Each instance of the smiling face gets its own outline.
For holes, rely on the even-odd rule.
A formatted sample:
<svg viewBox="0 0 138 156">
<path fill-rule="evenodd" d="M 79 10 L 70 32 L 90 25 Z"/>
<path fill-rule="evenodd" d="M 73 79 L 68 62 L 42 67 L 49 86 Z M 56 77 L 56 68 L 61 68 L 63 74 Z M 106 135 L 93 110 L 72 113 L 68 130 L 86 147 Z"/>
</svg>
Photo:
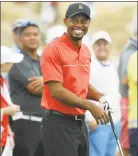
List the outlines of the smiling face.
<svg viewBox="0 0 138 156">
<path fill-rule="evenodd" d="M 76 15 L 72 16 L 74 17 L 64 19 L 64 22 L 67 28 L 67 33 L 69 36 L 73 41 L 77 41 L 82 40 L 83 36 L 87 33 L 90 22 L 90 20 L 86 15 L 82 14 L 78 14 Z"/>
<path fill-rule="evenodd" d="M 107 41 L 103 39 L 100 39 L 94 43 L 93 48 L 95 55 L 96 56 L 98 60 L 102 61 L 106 61 L 109 57 L 110 52 L 111 48 L 111 44 L 107 42 Z"/>
</svg>

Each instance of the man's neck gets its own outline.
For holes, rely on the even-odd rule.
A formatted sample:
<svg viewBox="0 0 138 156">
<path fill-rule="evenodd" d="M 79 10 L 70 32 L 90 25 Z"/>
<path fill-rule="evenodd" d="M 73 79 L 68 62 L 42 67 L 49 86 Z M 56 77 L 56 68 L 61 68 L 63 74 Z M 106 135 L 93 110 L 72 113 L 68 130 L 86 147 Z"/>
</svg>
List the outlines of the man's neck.
<svg viewBox="0 0 138 156">
<path fill-rule="evenodd" d="M 37 49 L 27 49 L 23 48 L 25 49 L 21 49 L 28 54 L 32 59 L 37 60 Z"/>
<path fill-rule="evenodd" d="M 71 40 L 74 45 L 79 49 L 81 48 L 81 40 L 77 41 Z"/>
<path fill-rule="evenodd" d="M 68 33 L 67 34 L 67 35 L 70 39 L 73 45 L 79 49 L 81 48 L 81 40 L 79 40 L 77 41 L 72 39 Z"/>
</svg>

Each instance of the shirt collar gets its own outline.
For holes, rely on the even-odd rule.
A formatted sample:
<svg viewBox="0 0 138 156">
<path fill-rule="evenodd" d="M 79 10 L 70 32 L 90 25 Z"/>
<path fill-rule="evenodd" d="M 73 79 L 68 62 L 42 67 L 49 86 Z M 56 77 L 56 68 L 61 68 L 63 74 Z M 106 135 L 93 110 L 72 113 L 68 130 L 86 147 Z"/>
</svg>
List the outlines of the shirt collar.
<svg viewBox="0 0 138 156">
<path fill-rule="evenodd" d="M 77 52 L 79 52 L 81 50 L 75 46 L 71 41 L 67 34 L 68 33 L 64 33 L 61 37 L 61 40 L 72 49 L 76 51 Z M 82 45 L 81 46 L 82 48 Z"/>
<path fill-rule="evenodd" d="M 95 55 L 95 59 L 98 63 L 99 61 L 99 64 L 105 67 L 108 67 L 112 65 L 112 61 L 110 60 L 104 61 L 100 61 L 100 60 L 96 58 L 96 57 Z"/>
<path fill-rule="evenodd" d="M 101 65 L 107 67 L 111 66 L 111 61 L 107 60 L 109 61 L 99 61 Z"/>
<path fill-rule="evenodd" d="M 22 50 L 21 49 L 21 53 L 25 55 L 24 56 L 28 58 L 29 60 L 34 61 L 39 61 L 40 59 L 40 58 L 37 54 L 37 60 L 33 59 L 29 54 Z"/>
</svg>

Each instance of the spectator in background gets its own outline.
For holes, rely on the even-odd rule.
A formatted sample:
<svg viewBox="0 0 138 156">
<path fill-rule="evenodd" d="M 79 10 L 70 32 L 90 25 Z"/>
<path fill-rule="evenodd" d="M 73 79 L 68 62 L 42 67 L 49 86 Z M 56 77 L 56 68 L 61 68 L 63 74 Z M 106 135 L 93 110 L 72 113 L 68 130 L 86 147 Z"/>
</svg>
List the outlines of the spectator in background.
<svg viewBox="0 0 138 156">
<path fill-rule="evenodd" d="M 40 42 L 40 33 L 39 28 L 37 24 L 31 21 L 25 21 L 21 26 L 18 33 L 20 42 L 21 44 L 21 53 L 24 54 L 24 60 L 20 63 L 18 65 L 14 64 L 9 73 L 9 82 L 11 97 L 13 102 L 15 103 L 19 103 L 23 112 L 22 116 L 20 116 L 20 118 L 15 119 L 14 123 L 13 124 L 13 129 L 15 133 L 15 147 L 13 152 L 13 156 L 43 156 L 43 148 L 41 143 L 40 134 L 40 124 L 42 117 L 44 113 L 43 109 L 40 107 L 40 103 L 42 94 L 43 84 L 43 80 L 41 76 L 40 65 L 39 57 L 37 54 L 37 50 L 39 46 Z"/>
<path fill-rule="evenodd" d="M 12 154 L 12 149 L 14 148 L 14 144 L 13 133 L 10 128 L 9 123 L 8 115 L 14 115 L 15 113 L 20 111 L 20 107 L 18 105 L 14 105 L 11 100 L 10 97 L 6 83 L 5 79 L 0 75 L 0 84 L 1 90 L 0 97 L 0 101 L 1 119 L 1 132 L 0 147 L 5 154 L 7 154 L 7 156 L 12 156 L 9 154 Z M 1 46 L 1 71 L 4 72 L 8 72 L 14 63 L 18 63 L 22 61 L 23 60 L 23 56 L 22 54 L 18 54 L 14 53 L 10 50 L 10 48 L 3 46 Z M 9 141 L 11 142 L 10 147 L 8 145 Z M 7 149 L 7 145 L 8 147 L 8 152 Z M 11 153 L 6 153 L 9 152 Z"/>
<path fill-rule="evenodd" d="M 121 139 L 120 137 L 121 144 L 124 154 L 124 156 L 128 156 L 129 154 L 129 145 L 128 128 L 128 106 L 129 102 L 128 97 L 128 93 L 127 76 L 127 71 L 126 73 L 128 61 L 131 55 L 138 49 L 137 42 L 137 15 L 136 18 L 133 20 L 132 25 L 133 29 L 132 36 L 128 41 L 123 50 L 120 57 L 119 66 L 119 70 L 120 86 L 120 93 L 122 97 L 121 100 L 120 105 L 121 103 L 121 115 L 122 113 L 121 122 Z M 118 155 L 119 156 L 120 156 L 119 152 Z"/>
<path fill-rule="evenodd" d="M 112 115 L 113 116 L 113 120 L 115 124 L 115 128 L 118 136 L 120 136 L 120 121 L 121 117 L 120 106 L 120 102 L 119 83 L 119 79 L 118 75 L 117 70 L 113 63 L 110 59 L 111 51 L 111 42 L 112 42 L 111 38 L 107 32 L 101 31 L 97 31 L 99 32 L 94 33 L 92 37 L 92 43 L 94 55 L 93 54 L 90 72 L 90 84 L 95 87 L 96 90 L 102 93 L 107 95 L 115 109 Z M 111 125 L 97 125 L 96 121 L 89 111 L 86 111 L 85 115 L 86 119 L 86 122 L 88 126 L 89 134 L 89 156 L 115 156 L 116 152 L 116 148 L 117 144 L 114 135 L 112 131 Z M 100 106 L 100 103 L 96 102 L 95 103 Z"/>
<path fill-rule="evenodd" d="M 138 134 L 137 117 L 137 50 L 136 52 L 132 54 L 128 62 L 127 70 L 128 84 L 129 89 L 128 90 L 129 103 L 128 118 L 129 133 L 130 149 L 130 155 L 133 156 L 137 156 L 138 152 Z"/>
</svg>

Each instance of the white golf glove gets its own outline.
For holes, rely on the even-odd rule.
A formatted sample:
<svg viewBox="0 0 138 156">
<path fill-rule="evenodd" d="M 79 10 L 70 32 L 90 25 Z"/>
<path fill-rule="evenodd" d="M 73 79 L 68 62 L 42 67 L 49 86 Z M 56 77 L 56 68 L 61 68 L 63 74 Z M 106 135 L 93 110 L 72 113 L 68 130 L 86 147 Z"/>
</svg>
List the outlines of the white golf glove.
<svg viewBox="0 0 138 156">
<path fill-rule="evenodd" d="M 108 113 L 110 110 L 111 113 L 115 112 L 115 107 L 113 107 L 112 103 L 109 97 L 107 96 L 109 95 L 106 95 L 102 96 L 99 100 L 99 101 L 101 104 L 105 112 Z"/>
</svg>

